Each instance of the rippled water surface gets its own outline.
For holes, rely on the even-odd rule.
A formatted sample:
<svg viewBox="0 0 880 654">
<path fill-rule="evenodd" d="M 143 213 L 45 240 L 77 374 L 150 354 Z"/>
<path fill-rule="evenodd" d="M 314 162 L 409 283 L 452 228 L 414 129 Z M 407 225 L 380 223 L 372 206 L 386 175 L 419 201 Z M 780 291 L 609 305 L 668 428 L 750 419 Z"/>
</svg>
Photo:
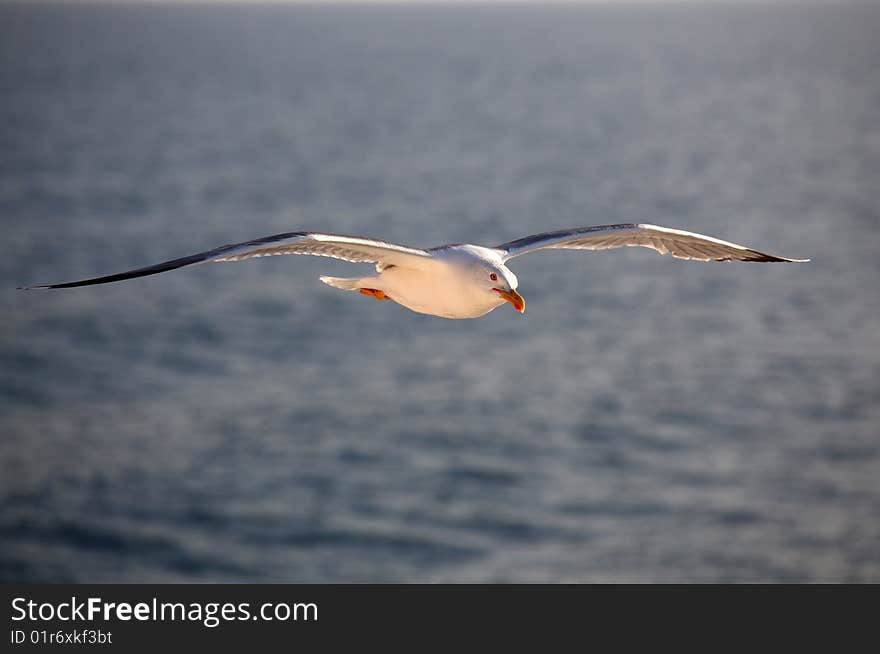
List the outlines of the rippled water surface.
<svg viewBox="0 0 880 654">
<path fill-rule="evenodd" d="M 873 7 L 678 7 L 497 8 L 0 6 L 0 205 L 5 250 L 0 265 L 0 579 L 4 581 L 257 581 L 261 582 L 522 581 L 880 581 L 880 39 L 880 9 Z M 323 286 L 317 276 L 365 269 L 306 256 L 203 266 L 115 285 L 51 292 L 17 292 L 14 287 L 104 274 L 276 232 L 309 229 L 376 236 L 420 246 L 467 241 L 491 245 L 533 232 L 579 225 L 642 221 L 681 227 L 813 262 L 805 265 L 711 264 L 677 261 L 642 249 L 536 254 L 513 262 L 529 307 L 524 317 L 505 306 L 477 321 L 447 321 Z"/>
</svg>

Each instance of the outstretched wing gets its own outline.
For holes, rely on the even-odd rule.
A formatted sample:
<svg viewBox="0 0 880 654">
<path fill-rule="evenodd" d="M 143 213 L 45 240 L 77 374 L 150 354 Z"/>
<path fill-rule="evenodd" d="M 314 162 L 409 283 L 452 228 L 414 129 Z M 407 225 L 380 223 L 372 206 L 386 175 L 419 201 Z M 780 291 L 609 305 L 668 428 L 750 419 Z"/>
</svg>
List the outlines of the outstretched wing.
<svg viewBox="0 0 880 654">
<path fill-rule="evenodd" d="M 433 258 L 427 251 L 387 242 L 359 237 L 307 232 L 291 232 L 266 237 L 242 243 L 226 245 L 207 251 L 145 267 L 105 276 L 65 283 L 35 286 L 27 288 L 68 288 L 113 282 L 160 273 L 210 261 L 240 261 L 248 258 L 289 254 L 298 254 L 322 256 L 358 263 L 376 263 L 379 267 L 396 266 L 424 269 L 430 267 Z"/>
<path fill-rule="evenodd" d="M 739 245 L 700 234 L 648 224 L 618 224 L 590 227 L 583 227 L 531 235 L 497 246 L 505 261 L 532 251 L 542 249 L 580 249 L 595 250 L 616 248 L 626 246 L 637 246 L 651 248 L 662 254 L 670 254 L 676 258 L 709 261 L 805 262 L 809 259 L 790 259 L 768 254 Z"/>
</svg>

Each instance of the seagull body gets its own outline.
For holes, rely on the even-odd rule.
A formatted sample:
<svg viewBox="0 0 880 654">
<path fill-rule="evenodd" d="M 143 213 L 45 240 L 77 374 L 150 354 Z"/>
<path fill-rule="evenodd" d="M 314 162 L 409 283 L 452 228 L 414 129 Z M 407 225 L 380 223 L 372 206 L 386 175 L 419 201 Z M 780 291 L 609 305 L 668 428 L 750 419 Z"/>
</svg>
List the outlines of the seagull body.
<svg viewBox="0 0 880 654">
<path fill-rule="evenodd" d="M 380 299 L 390 299 L 416 312 L 454 319 L 479 317 L 509 301 L 520 310 L 524 310 L 524 301 L 516 291 L 518 279 L 504 264 L 502 257 L 493 249 L 467 244 L 445 246 L 428 251 L 432 254 L 429 268 L 423 270 L 398 266 L 385 267 L 374 276 L 354 279 L 321 278 L 326 284 L 347 290 L 357 290 Z M 484 280 L 492 283 L 488 293 Z"/>
<path fill-rule="evenodd" d="M 357 291 L 380 300 L 391 300 L 416 312 L 452 319 L 477 318 L 508 302 L 524 313 L 525 301 L 517 291 L 519 279 L 507 266 L 508 261 L 529 252 L 545 249 L 571 249 L 596 250 L 632 246 L 646 247 L 677 258 L 705 261 L 800 262 L 809 260 L 783 258 L 700 234 L 646 224 L 618 224 L 576 228 L 527 236 L 492 248 L 469 244 L 452 244 L 426 250 L 368 238 L 309 232 L 291 232 L 234 244 L 149 266 L 107 276 L 30 288 L 69 288 L 113 282 L 155 274 L 210 261 L 238 261 L 251 258 L 287 254 L 303 254 L 329 257 L 356 263 L 375 263 L 376 274 L 354 278 L 320 277 L 325 284 L 345 290 Z"/>
</svg>

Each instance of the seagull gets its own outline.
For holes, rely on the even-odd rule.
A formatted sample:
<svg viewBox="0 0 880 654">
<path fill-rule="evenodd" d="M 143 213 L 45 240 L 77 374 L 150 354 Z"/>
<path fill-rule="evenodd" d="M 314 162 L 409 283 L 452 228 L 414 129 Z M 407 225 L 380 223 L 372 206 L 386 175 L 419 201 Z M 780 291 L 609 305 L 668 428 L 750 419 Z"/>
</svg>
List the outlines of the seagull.
<svg viewBox="0 0 880 654">
<path fill-rule="evenodd" d="M 507 266 L 507 261 L 534 251 L 553 249 L 597 250 L 631 246 L 645 247 L 682 259 L 705 261 L 802 262 L 810 260 L 783 258 L 700 234 L 648 224 L 616 224 L 575 228 L 529 235 L 494 247 L 465 244 L 449 244 L 429 249 L 421 249 L 363 237 L 311 232 L 288 232 L 240 243 L 224 245 L 211 250 L 120 273 L 77 281 L 23 288 L 62 289 L 114 282 L 156 274 L 210 261 L 223 262 L 286 254 L 316 255 L 357 263 L 376 264 L 376 274 L 363 277 L 344 278 L 321 276 L 321 281 L 335 288 L 358 292 L 379 300 L 391 300 L 415 312 L 452 319 L 478 318 L 507 302 L 523 314 L 526 300 L 518 293 L 518 278 Z"/>
</svg>

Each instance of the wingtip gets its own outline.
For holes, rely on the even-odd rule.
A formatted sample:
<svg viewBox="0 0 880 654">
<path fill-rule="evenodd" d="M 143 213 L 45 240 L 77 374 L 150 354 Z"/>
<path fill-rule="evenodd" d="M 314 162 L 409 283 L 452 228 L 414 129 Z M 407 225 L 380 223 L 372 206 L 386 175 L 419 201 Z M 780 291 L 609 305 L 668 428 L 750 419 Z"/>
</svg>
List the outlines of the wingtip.
<svg viewBox="0 0 880 654">
<path fill-rule="evenodd" d="M 786 263 L 792 262 L 793 263 L 802 263 L 809 262 L 811 259 L 801 259 L 781 257 L 776 255 L 772 255 L 758 252 L 753 252 L 758 256 L 744 260 L 755 262 L 766 262 L 775 263 L 779 262 Z"/>
</svg>

